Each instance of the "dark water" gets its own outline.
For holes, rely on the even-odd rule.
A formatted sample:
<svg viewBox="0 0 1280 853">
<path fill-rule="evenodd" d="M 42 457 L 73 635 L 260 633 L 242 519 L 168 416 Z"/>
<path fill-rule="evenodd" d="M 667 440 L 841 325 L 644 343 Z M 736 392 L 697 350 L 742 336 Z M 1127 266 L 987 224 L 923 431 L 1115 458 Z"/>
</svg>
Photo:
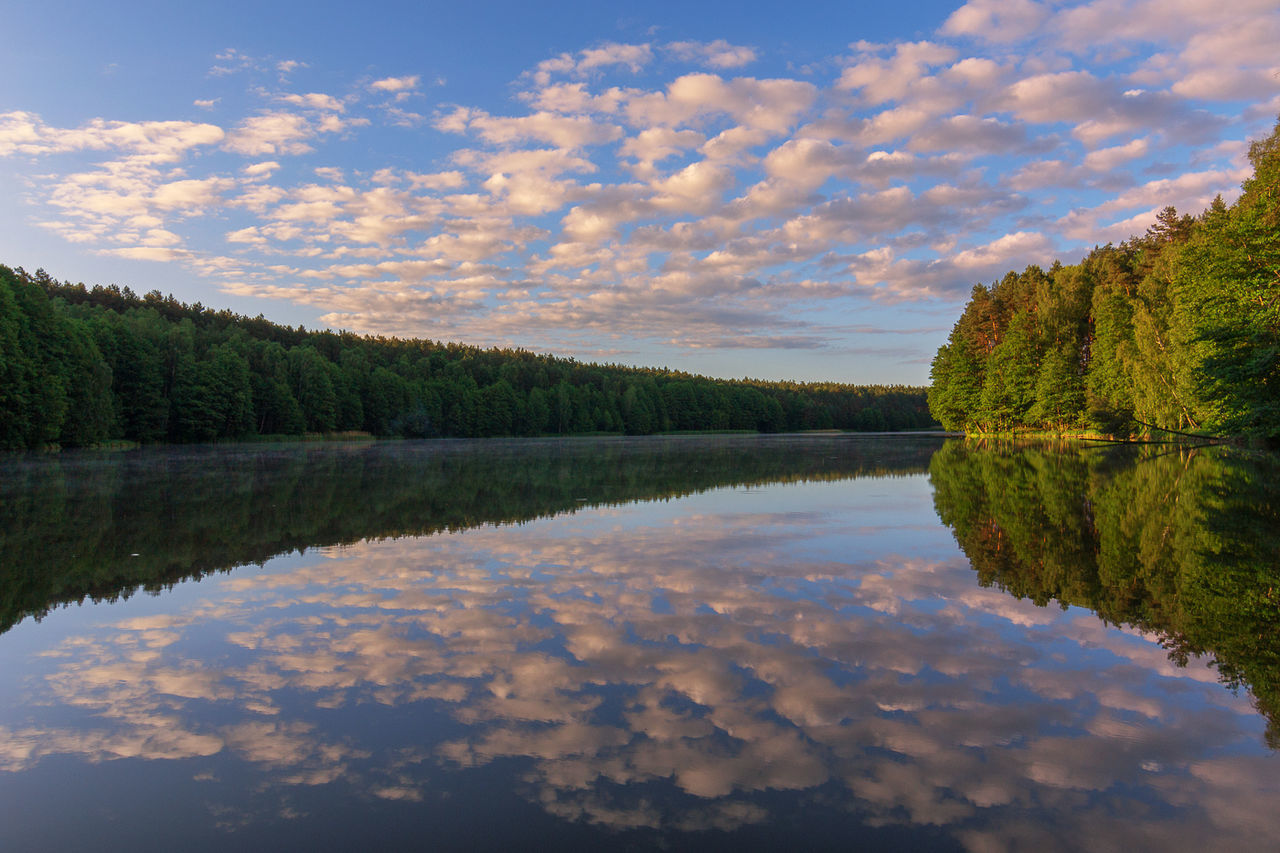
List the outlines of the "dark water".
<svg viewBox="0 0 1280 853">
<path fill-rule="evenodd" d="M 835 437 L 398 443 L 75 454 L 0 462 L 0 850 L 413 849 L 1274 850 L 1280 842 L 1280 467 L 1271 459 L 1222 450 L 988 446 L 931 439 Z"/>
</svg>

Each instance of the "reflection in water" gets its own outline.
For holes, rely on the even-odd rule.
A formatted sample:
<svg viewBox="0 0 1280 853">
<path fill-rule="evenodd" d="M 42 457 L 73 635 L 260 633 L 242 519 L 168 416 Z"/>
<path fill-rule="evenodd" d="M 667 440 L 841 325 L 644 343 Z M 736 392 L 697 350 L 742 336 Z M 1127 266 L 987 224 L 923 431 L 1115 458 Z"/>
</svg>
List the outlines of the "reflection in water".
<svg viewBox="0 0 1280 853">
<path fill-rule="evenodd" d="M 22 664 L 22 692 L 0 706 L 0 797 L 31 820 L 49 816 L 43 835 L 22 832 L 23 821 L 0 828 L 0 840 L 50 839 L 67 813 L 103 809 L 101 788 L 79 803 L 72 778 L 129 791 L 110 817 L 149 822 L 151 845 L 226 846 L 229 836 L 256 848 L 275 843 L 470 847 L 652 845 L 934 849 L 1271 849 L 1280 837 L 1275 757 L 1260 745 L 1260 719 L 1202 663 L 1169 661 L 1156 623 L 1104 616 L 1135 626 L 1117 631 L 1082 609 L 1050 609 L 979 584 L 929 507 L 929 481 L 920 475 L 739 485 L 674 501 L 597 507 L 523 523 L 331 546 L 204 580 L 193 593 L 93 610 L 88 629 L 60 630 L 69 613 L 17 627 L 2 639 L 43 649 Z M 948 517 L 949 507 L 989 508 L 994 491 L 950 491 L 943 482 L 972 483 L 986 462 L 952 444 L 932 469 L 939 507 L 967 548 L 968 528 Z M 1094 502 L 1093 521 L 1072 528 L 1101 542 L 1109 536 Z M 181 817 L 180 835 L 165 837 L 156 802 Z M 1072 518 L 1060 501 L 1044 511 L 1067 529 Z M 1062 595 L 1043 585 L 1014 591 L 1043 600 Z M 1126 475 L 1088 462 L 1099 483 Z M 50 805 L 37 799 L 54 781 L 61 796 Z M 82 824 L 98 832 L 112 823 L 100 815 Z M 59 841 L 94 846 L 68 828 Z"/>
<path fill-rule="evenodd" d="M 725 485 L 923 472 L 939 442 L 929 438 L 714 438 L 651 438 L 644 439 L 439 441 L 147 450 L 122 454 L 80 453 L 0 459 L 0 616 L 0 632 L 29 615 L 40 616 L 52 606 L 85 598 L 108 600 L 142 587 L 154 591 L 183 579 L 262 560 L 296 549 L 529 520 L 592 505 L 677 497 Z"/>
<path fill-rule="evenodd" d="M 984 586 L 995 584 L 1020 598 L 1088 607 L 1110 624 L 1131 626 L 1158 635 L 1176 662 L 1207 654 L 1227 685 L 1248 687 L 1268 723 L 1267 742 L 1280 747 L 1280 465 L 1273 456 L 1235 453 L 1222 449 L 1147 447 L 1025 447 L 955 442 L 940 451 L 930 463 L 936 503 L 941 519 L 951 527 Z"/>
</svg>

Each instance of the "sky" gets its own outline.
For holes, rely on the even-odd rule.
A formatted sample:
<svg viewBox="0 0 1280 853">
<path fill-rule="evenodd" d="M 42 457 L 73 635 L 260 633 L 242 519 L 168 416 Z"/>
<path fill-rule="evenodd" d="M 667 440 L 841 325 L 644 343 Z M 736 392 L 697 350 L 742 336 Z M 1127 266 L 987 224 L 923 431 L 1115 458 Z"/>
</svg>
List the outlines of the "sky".
<svg viewBox="0 0 1280 853">
<path fill-rule="evenodd" d="M 279 2 L 49 2 L 3 4 L 7 45 L 0 60 L 0 263 L 91 285 L 113 283 L 293 325 L 525 349 L 591 361 L 669 367 L 723 377 L 921 384 L 971 290 L 1030 264 L 1075 263 L 1093 246 L 1141 234 L 1166 204 L 1197 214 L 1219 193 L 1230 203 L 1248 173 L 1248 141 L 1270 133 L 1280 109 L 1280 4 L 1275 0 L 972 0 L 968 3 L 554 2 L 385 3 Z"/>
</svg>

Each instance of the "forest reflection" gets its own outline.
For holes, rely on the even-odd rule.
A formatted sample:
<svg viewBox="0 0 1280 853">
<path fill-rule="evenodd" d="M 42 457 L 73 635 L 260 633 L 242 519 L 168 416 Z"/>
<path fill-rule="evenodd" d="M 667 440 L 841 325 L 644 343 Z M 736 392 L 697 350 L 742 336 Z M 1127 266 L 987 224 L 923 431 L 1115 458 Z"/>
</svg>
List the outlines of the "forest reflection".
<svg viewBox="0 0 1280 853">
<path fill-rule="evenodd" d="M 1280 747 L 1280 463 L 1273 454 L 1253 454 L 1228 449 L 1159 445 L 1132 446 L 1032 445 L 967 441 L 947 444 L 930 462 L 938 516 L 951 527 L 983 586 L 996 586 L 1020 598 L 1088 607 L 1105 622 L 1156 634 L 1175 663 L 1206 655 L 1226 685 L 1247 688 L 1268 722 L 1267 741 L 1273 748 Z"/>
<path fill-rule="evenodd" d="M 746 437 L 721 436 L 609 439 L 434 441 L 270 446 L 237 445 L 191 449 L 156 449 L 119 453 L 70 452 L 54 456 L 8 456 L 0 467 L 0 633 L 28 616 L 41 616 L 53 606 L 86 599 L 111 600 L 139 589 L 154 591 L 181 581 L 297 550 L 390 537 L 417 536 L 496 523 L 516 523 L 591 506 L 678 497 L 722 486 L 924 472 L 940 438 Z"/>
<path fill-rule="evenodd" d="M 349 542 L 342 527 L 325 531 L 336 545 L 250 571 L 210 577 L 195 603 L 108 622 L 70 637 L 40 656 L 32 701 L 61 711 L 0 727 L 0 770 L 21 774 L 58 755 L 106 765 L 125 758 L 187 762 L 209 813 L 235 816 L 239 827 L 338 795 L 424 808 L 458 792 L 466 774 L 494 771 L 493 808 L 511 791 L 556 822 L 633 833 L 735 832 L 786 824 L 796 838 L 857 844 L 850 822 L 867 832 L 910 827 L 909 848 L 1256 850 L 1280 837 L 1275 759 L 1258 744 L 1261 727 L 1246 700 L 1222 689 L 1216 671 L 1193 657 L 1209 639 L 1189 631 L 1207 617 L 1189 603 L 1096 595 L 1098 613 L 1041 606 L 1108 586 L 1081 568 L 1081 555 L 1124 550 L 1115 530 L 1164 554 L 1161 538 L 1221 555 L 1166 514 L 1167 534 L 1155 533 L 1156 485 L 1180 489 L 1191 479 L 1233 492 L 1246 469 L 1218 454 L 1149 454 L 1136 463 L 1084 452 L 949 445 L 934 457 L 931 476 L 937 507 L 970 556 L 962 559 L 933 515 L 920 457 L 904 448 L 899 463 L 826 457 L 836 445 L 782 448 L 774 461 L 734 460 L 741 446 L 676 459 L 639 453 L 633 484 L 605 469 L 558 492 L 563 509 L 592 508 L 546 517 L 529 493 L 582 466 L 548 461 L 540 473 L 492 478 L 503 467 L 481 455 L 438 465 L 478 466 L 511 500 L 518 526 L 469 525 L 409 512 L 411 486 L 385 504 L 384 537 Z M 683 490 L 686 500 L 623 505 L 620 488 L 660 497 L 638 485 L 679 469 L 662 489 Z M 700 494 L 721 451 L 732 488 Z M 1202 518 L 1235 507 L 1177 492 Z M 1181 641 L 1148 614 L 1178 610 Z M 1138 558 L 1140 578 L 1154 587 L 1156 566 Z M 333 492 L 340 505 L 379 498 Z M 403 536 L 410 523 L 433 535 Z"/>
</svg>

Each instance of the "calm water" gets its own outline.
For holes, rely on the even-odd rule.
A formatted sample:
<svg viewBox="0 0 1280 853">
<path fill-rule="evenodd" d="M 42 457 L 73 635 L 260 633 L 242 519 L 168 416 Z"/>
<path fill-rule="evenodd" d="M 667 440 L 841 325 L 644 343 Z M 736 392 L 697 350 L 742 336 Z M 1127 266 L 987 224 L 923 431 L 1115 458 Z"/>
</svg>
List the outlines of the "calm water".
<svg viewBox="0 0 1280 853">
<path fill-rule="evenodd" d="M 521 849 L 1274 850 L 1280 842 L 1280 648 L 1280 468 L 1271 460 L 1216 450 L 982 446 L 953 440 L 834 437 L 392 443 L 65 455 L 0 462 L 0 849 Z"/>
</svg>

